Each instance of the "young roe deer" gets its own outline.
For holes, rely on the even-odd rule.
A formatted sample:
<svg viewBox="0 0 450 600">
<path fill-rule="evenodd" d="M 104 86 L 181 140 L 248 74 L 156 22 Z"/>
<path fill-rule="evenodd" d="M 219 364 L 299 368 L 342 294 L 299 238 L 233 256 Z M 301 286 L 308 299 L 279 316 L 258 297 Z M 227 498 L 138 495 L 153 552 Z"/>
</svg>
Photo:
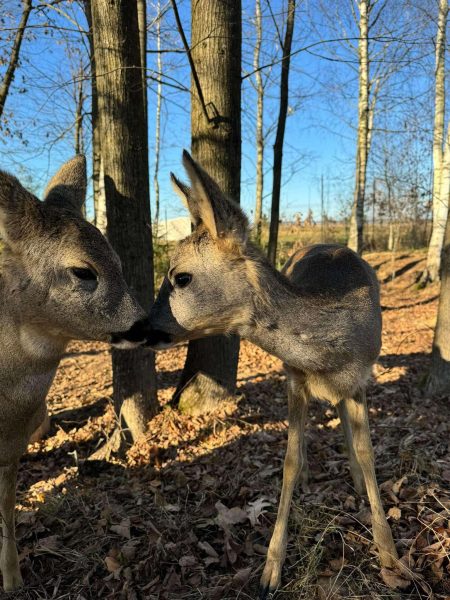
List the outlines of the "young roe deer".
<svg viewBox="0 0 450 600">
<path fill-rule="evenodd" d="M 144 312 L 132 296 L 122 276 L 119 258 L 101 233 L 83 218 L 81 210 L 86 190 L 86 168 L 84 156 L 77 156 L 65 164 L 48 184 L 43 203 L 24 189 L 16 178 L 0 171 L 0 233 L 3 243 L 0 260 L 0 516 L 3 522 L 3 535 L 0 564 L 5 592 L 15 590 L 22 584 L 15 538 L 14 512 L 16 480 L 18 461 L 26 449 L 30 436 L 41 423 L 46 413 L 45 399 L 66 346 L 71 339 L 114 341 L 120 348 L 131 345 L 120 332 L 126 332 L 144 316 Z"/>
<path fill-rule="evenodd" d="M 149 317 L 148 344 L 155 349 L 165 348 L 183 341 L 219 334 L 238 334 L 282 359 L 287 370 L 289 429 L 281 495 L 277 518 L 261 580 L 260 597 L 265 598 L 279 586 L 286 551 L 288 519 L 293 492 L 298 478 L 307 479 L 307 463 L 304 431 L 308 402 L 311 397 L 326 400 L 337 407 L 349 450 L 351 472 L 356 489 L 361 493 L 366 489 L 371 507 L 373 534 L 382 566 L 394 567 L 397 555 L 390 528 L 386 519 L 376 481 L 366 402 L 365 387 L 381 346 L 381 315 L 378 284 L 372 268 L 355 253 L 343 246 L 319 244 L 296 252 L 286 265 L 282 274 L 276 271 L 262 254 L 248 240 L 248 221 L 238 205 L 223 195 L 218 186 L 185 151 L 183 161 L 191 182 L 191 188 L 171 176 L 174 186 L 189 210 L 195 229 L 193 233 L 177 245 L 170 262 L 170 268 Z"/>
</svg>

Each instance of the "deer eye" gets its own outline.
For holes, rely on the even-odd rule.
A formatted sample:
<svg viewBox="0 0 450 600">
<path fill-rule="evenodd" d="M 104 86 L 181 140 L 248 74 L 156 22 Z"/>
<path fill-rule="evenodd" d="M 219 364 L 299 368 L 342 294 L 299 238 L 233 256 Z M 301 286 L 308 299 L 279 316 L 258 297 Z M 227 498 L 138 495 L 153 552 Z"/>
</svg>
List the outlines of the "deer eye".
<svg viewBox="0 0 450 600">
<path fill-rule="evenodd" d="M 190 283 L 192 279 L 192 275 L 188 273 L 180 273 L 175 276 L 175 282 L 178 287 L 183 288 L 187 286 Z"/>
<path fill-rule="evenodd" d="M 97 281 L 97 274 L 93 270 L 89 268 L 74 267 L 70 269 L 73 275 L 78 279 L 84 281 Z"/>
</svg>

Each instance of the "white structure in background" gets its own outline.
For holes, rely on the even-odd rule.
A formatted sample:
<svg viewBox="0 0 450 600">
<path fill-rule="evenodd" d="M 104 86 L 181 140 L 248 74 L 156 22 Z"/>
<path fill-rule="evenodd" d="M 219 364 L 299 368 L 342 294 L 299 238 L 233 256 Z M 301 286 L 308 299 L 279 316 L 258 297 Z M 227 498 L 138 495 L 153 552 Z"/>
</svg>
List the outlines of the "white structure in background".
<svg viewBox="0 0 450 600">
<path fill-rule="evenodd" d="M 175 219 L 165 220 L 160 220 L 158 224 L 157 233 L 157 239 L 163 241 L 178 241 L 183 239 L 191 233 L 191 221 L 189 217 L 180 217 Z"/>
</svg>

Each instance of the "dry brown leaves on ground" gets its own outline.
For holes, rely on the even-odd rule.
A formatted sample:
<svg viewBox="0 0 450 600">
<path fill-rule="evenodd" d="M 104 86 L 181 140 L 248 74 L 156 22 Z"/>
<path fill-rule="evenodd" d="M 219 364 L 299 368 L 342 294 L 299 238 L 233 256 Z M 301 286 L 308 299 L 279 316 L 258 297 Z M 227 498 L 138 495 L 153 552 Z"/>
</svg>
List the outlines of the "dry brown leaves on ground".
<svg viewBox="0 0 450 600">
<path fill-rule="evenodd" d="M 225 405 L 219 414 L 196 418 L 182 416 L 167 406 L 182 368 L 185 348 L 158 354 L 161 413 L 151 422 L 148 435 L 130 449 L 126 459 L 99 463 L 85 461 L 113 430 L 110 360 L 107 348 L 99 344 L 73 344 L 62 364 L 48 399 L 53 421 L 51 437 L 30 447 L 22 462 L 19 485 L 18 536 L 26 588 L 16 598 L 164 600 L 254 598 L 275 516 L 287 430 L 284 378 L 280 362 L 245 341 L 242 346 L 237 399 Z M 372 541 L 369 506 L 353 490 L 338 420 L 332 408 L 315 402 L 311 407 L 307 433 L 310 469 L 310 486 L 296 495 L 291 517 L 289 545 L 280 598 L 332 600 L 352 598 L 450 598 L 450 515 L 449 398 L 424 398 L 421 386 L 426 373 L 436 311 L 437 287 L 433 285 L 419 292 L 414 285 L 415 274 L 423 267 L 423 253 L 404 253 L 393 263 L 388 253 L 369 257 L 381 280 L 385 330 L 383 351 L 368 393 L 379 483 L 403 566 L 402 572 L 381 571 Z"/>
</svg>

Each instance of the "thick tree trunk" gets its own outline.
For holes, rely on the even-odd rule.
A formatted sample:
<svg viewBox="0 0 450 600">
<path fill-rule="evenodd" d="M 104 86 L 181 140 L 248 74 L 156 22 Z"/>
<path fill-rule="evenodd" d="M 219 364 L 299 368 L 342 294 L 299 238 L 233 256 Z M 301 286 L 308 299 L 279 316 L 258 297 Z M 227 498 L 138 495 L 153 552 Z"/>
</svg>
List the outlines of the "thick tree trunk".
<svg viewBox="0 0 450 600">
<path fill-rule="evenodd" d="M 109 240 L 121 258 L 125 278 L 142 306 L 149 312 L 153 299 L 153 266 L 149 192 L 147 130 L 143 97 L 137 5 L 135 0 L 92 0 L 92 11 L 97 80 L 99 119 L 106 199 L 108 226 L 107 231 Z M 142 349 L 127 351 L 113 349 L 112 353 L 114 400 L 116 411 L 120 413 L 134 439 L 145 431 L 147 422 L 157 412 L 154 363 L 154 355 Z"/>
<path fill-rule="evenodd" d="M 444 159 L 443 152 L 445 121 L 445 61 L 446 31 L 449 7 L 448 0 L 440 0 L 439 5 L 438 28 L 436 42 L 435 99 L 435 107 L 433 141 L 432 222 L 432 231 L 428 250 L 426 267 L 420 281 L 424 285 L 429 281 L 433 281 L 439 278 L 439 271 L 448 211 L 448 196 L 442 196 L 442 179 L 444 175 Z"/>
<path fill-rule="evenodd" d="M 369 96 L 369 59 L 368 48 L 370 0 L 360 0 L 358 5 L 360 14 L 359 23 L 359 91 L 358 114 L 358 127 L 355 182 L 354 198 L 350 226 L 348 247 L 361 254 L 363 247 L 364 209 L 369 137 L 369 121 L 370 117 Z"/>
<path fill-rule="evenodd" d="M 256 44 L 255 44 L 253 65 L 255 70 L 256 89 L 257 97 L 256 134 L 256 145 L 257 149 L 256 166 L 256 191 L 255 214 L 254 220 L 255 228 L 255 239 L 258 245 L 261 245 L 262 220 L 263 196 L 264 172 L 264 136 L 263 127 L 264 89 L 261 70 L 258 70 L 260 66 L 260 55 L 262 40 L 262 23 L 261 0 L 256 0 L 255 9 Z"/>
<path fill-rule="evenodd" d="M 447 245 L 442 253 L 441 278 L 441 288 L 439 302 L 438 314 L 434 337 L 432 353 L 432 364 L 427 386 L 427 392 L 431 394 L 450 394 L 450 245 Z"/>
<path fill-rule="evenodd" d="M 7 69 L 0 87 L 0 117 L 2 116 L 4 109 L 10 86 L 13 80 L 16 68 L 19 60 L 20 50 L 28 20 L 32 7 L 32 0 L 22 0 L 22 15 L 15 37 Z"/>
<path fill-rule="evenodd" d="M 204 104 L 201 100 L 193 77 L 191 84 L 192 90 L 191 125 L 193 155 L 219 184 L 223 191 L 237 202 L 240 198 L 241 135 L 240 117 L 241 99 L 241 2 L 237 0 L 198 0 L 192 3 L 192 57 L 202 92 Z M 205 411 L 210 409 L 225 397 L 233 394 L 235 390 L 239 349 L 239 340 L 235 337 L 215 337 L 189 343 L 188 355 L 177 391 L 180 399 L 180 408 L 196 404 L 198 410 Z"/>
<path fill-rule="evenodd" d="M 282 167 L 284 137 L 288 106 L 289 90 L 289 74 L 291 47 L 294 27 L 296 0 L 288 0 L 288 9 L 281 68 L 280 93 L 280 101 L 276 137 L 274 145 L 273 176 L 273 180 L 270 223 L 268 250 L 268 259 L 275 266 L 278 240 L 280 196 L 281 189 Z"/>
</svg>

